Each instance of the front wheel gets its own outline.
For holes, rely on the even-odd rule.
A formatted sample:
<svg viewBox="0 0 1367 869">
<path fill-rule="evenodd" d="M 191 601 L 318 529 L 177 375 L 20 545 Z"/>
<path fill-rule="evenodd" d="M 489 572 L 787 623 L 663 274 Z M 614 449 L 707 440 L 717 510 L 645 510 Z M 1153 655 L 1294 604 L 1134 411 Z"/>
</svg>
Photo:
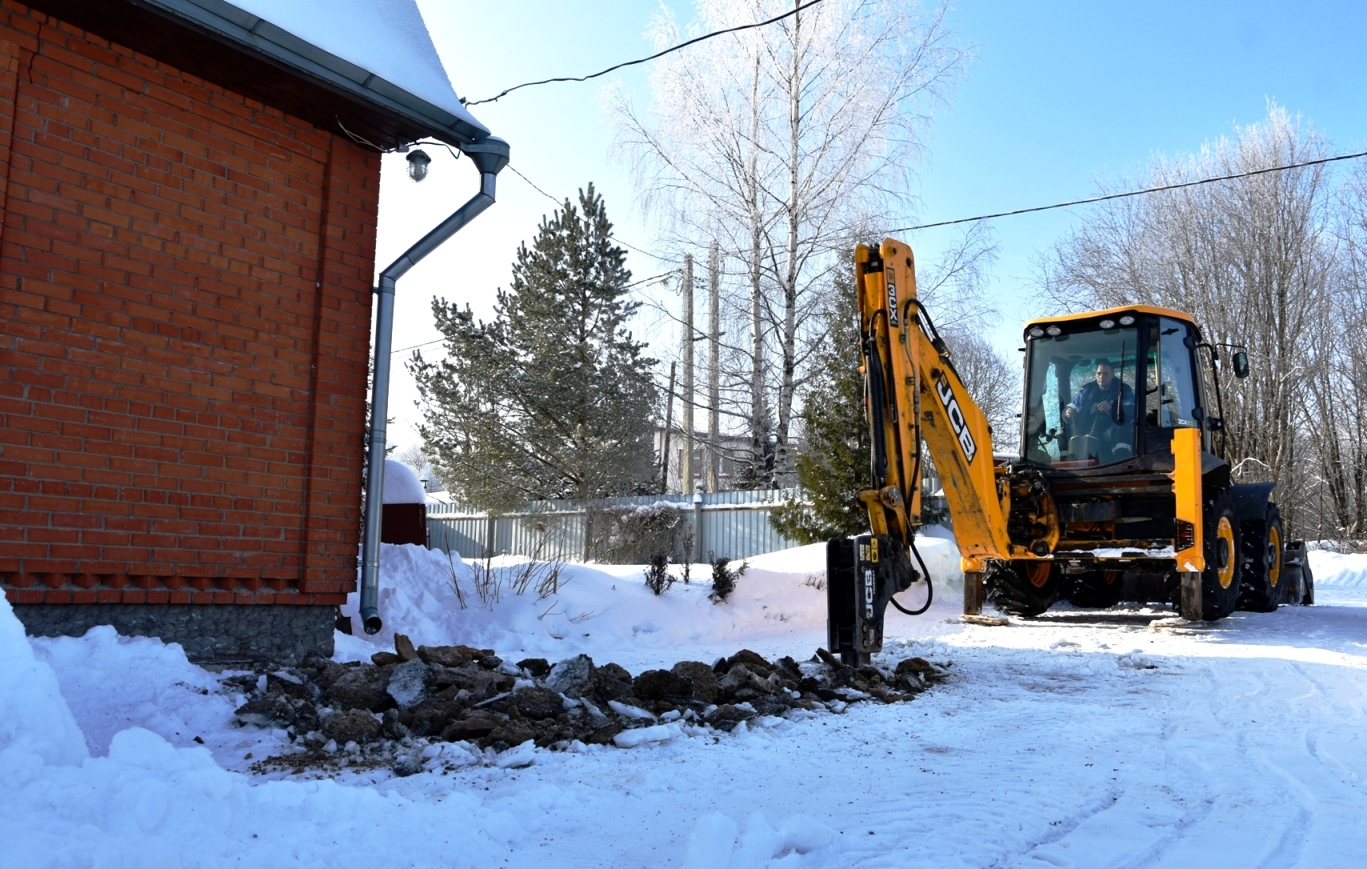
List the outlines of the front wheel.
<svg viewBox="0 0 1367 869">
<path fill-rule="evenodd" d="M 1234 611 L 1239 598 L 1240 584 L 1241 541 L 1239 524 L 1228 494 L 1221 494 L 1206 505 L 1204 544 L 1206 565 L 1201 577 L 1201 618 L 1206 621 L 1213 621 L 1227 617 Z"/>
</svg>

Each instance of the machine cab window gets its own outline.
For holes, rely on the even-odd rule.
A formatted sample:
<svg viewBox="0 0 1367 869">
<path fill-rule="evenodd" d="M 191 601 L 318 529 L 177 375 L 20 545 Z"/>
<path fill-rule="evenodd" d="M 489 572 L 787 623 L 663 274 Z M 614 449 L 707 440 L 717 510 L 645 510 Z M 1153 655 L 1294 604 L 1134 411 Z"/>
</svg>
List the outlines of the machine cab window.
<svg viewBox="0 0 1367 869">
<path fill-rule="evenodd" d="M 1149 424 L 1161 428 L 1199 427 L 1199 400 L 1193 375 L 1187 324 L 1165 317 L 1160 319 L 1157 329 L 1156 351 L 1150 350 L 1150 381 L 1146 401 Z"/>
<path fill-rule="evenodd" d="M 1202 414 L 1201 393 L 1193 366 L 1193 349 L 1196 339 L 1189 324 L 1167 317 L 1161 317 L 1150 327 L 1146 353 L 1145 424 L 1149 449 L 1153 450 L 1170 442 L 1172 429 L 1201 427 Z"/>
<path fill-rule="evenodd" d="M 1066 330 L 1059 326 L 1034 326 L 1028 333 L 1026 404 L 1023 436 L 1024 459 L 1061 468 L 1081 468 L 1112 464 L 1134 457 L 1137 433 L 1136 377 L 1139 367 L 1139 331 L 1132 316 L 1123 326 L 1114 319 L 1103 319 L 1090 324 L 1069 322 Z"/>
</svg>

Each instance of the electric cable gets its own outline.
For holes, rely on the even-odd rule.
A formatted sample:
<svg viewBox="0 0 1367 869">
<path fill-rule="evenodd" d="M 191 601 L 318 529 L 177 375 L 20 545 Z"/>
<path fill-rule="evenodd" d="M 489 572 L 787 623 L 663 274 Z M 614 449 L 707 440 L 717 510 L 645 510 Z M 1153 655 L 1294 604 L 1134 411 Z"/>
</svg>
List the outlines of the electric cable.
<svg viewBox="0 0 1367 869">
<path fill-rule="evenodd" d="M 562 202 L 549 194 L 533 182 L 510 163 L 506 167 L 535 190 L 559 206 L 563 204 Z"/>
<path fill-rule="evenodd" d="M 525 175 L 519 171 L 510 163 L 507 168 L 535 190 L 553 202 L 559 207 L 564 203 L 545 191 L 533 182 Z M 614 235 L 613 240 L 616 243 L 662 262 L 675 262 L 644 250 Z"/>
<path fill-rule="evenodd" d="M 519 84 L 506 89 L 493 97 L 473 101 L 461 100 L 462 104 L 468 107 L 493 102 L 519 89 L 552 83 L 565 82 L 584 82 L 607 74 L 623 68 L 646 63 L 695 44 L 718 36 L 766 26 L 795 15 L 806 9 L 819 4 L 823 0 L 810 0 L 787 12 L 767 20 L 706 33 L 646 57 L 620 63 L 595 73 L 580 77 L 558 77 Z"/>
<path fill-rule="evenodd" d="M 1084 205 L 1191 187 L 1271 173 L 1367 157 L 1367 151 L 1363 151 L 1244 172 L 1105 195 L 1052 204 L 944 221 L 900 227 L 885 231 L 889 234 L 941 227 Z"/>
<path fill-rule="evenodd" d="M 633 287 L 675 274 L 676 270 L 671 270 L 644 278 L 624 285 L 624 289 Z M 443 342 L 447 339 L 444 337 L 398 349 L 390 351 L 395 354 Z"/>
</svg>

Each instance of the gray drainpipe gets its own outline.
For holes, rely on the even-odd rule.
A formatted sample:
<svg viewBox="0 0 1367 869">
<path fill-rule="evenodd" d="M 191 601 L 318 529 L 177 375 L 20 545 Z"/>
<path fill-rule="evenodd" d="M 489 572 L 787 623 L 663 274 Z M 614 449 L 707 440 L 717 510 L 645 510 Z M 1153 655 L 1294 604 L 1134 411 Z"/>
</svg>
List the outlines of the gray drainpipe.
<svg viewBox="0 0 1367 869">
<path fill-rule="evenodd" d="M 377 608 L 378 592 L 380 535 L 387 427 L 387 413 L 395 288 L 398 279 L 494 203 L 497 173 L 508 163 L 510 151 L 507 143 L 494 136 L 460 147 L 481 172 L 480 191 L 444 221 L 411 247 L 379 275 L 378 306 L 373 366 L 374 378 L 366 476 L 367 492 L 364 520 L 359 616 L 367 634 L 375 634 L 383 627 Z"/>
</svg>

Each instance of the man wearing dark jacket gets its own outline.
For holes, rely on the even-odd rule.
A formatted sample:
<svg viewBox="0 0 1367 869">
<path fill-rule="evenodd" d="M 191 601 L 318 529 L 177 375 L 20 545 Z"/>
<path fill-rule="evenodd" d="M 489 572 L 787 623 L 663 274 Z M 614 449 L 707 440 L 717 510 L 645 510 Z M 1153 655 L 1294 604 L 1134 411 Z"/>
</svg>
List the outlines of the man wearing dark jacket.
<svg viewBox="0 0 1367 869">
<path fill-rule="evenodd" d="M 1097 362 L 1094 382 L 1086 384 L 1064 410 L 1064 417 L 1071 423 L 1074 435 L 1088 435 L 1108 439 L 1114 427 L 1131 423 L 1135 405 L 1133 390 L 1115 377 L 1114 368 L 1109 360 L 1102 359 Z"/>
</svg>

